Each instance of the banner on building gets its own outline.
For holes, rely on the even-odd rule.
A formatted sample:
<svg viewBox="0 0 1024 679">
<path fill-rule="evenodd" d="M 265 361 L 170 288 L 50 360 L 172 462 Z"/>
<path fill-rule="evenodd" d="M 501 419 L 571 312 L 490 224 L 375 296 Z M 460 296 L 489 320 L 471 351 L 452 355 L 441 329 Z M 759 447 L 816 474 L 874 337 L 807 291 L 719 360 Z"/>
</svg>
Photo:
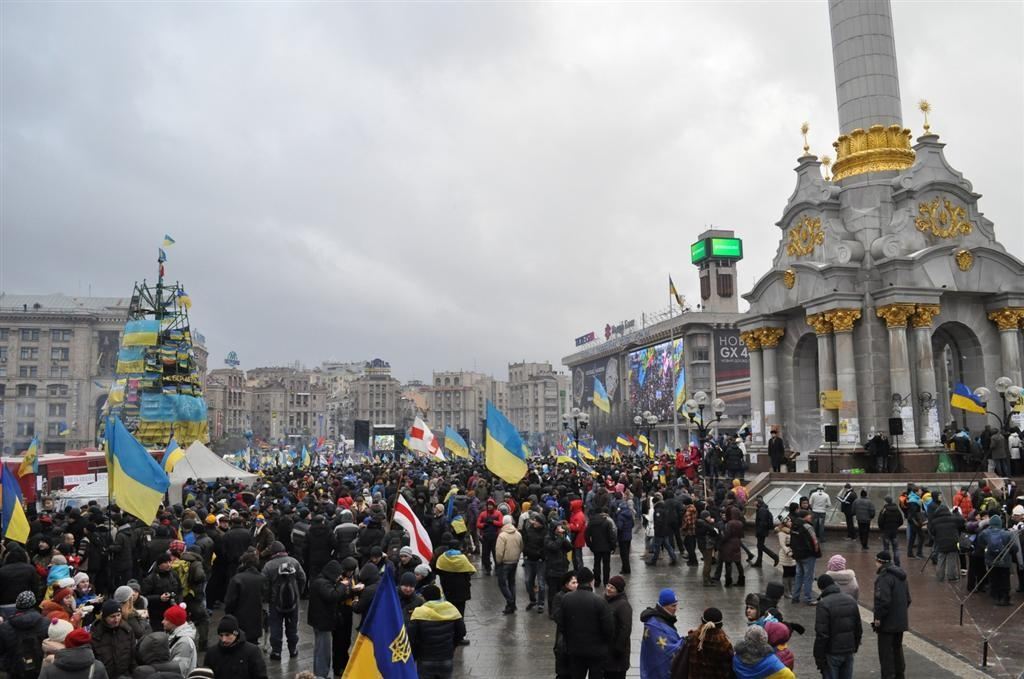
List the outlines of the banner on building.
<svg viewBox="0 0 1024 679">
<path fill-rule="evenodd" d="M 584 409 L 591 405 L 594 392 L 594 379 L 599 379 L 606 391 L 612 408 L 619 402 L 620 385 L 618 360 L 615 356 L 610 358 L 603 358 L 576 366 L 572 371 L 572 392 L 573 406 Z"/>
<path fill-rule="evenodd" d="M 726 402 L 726 418 L 746 418 L 751 412 L 751 387 L 749 357 L 746 345 L 741 341 L 738 329 L 719 329 L 714 331 L 715 353 L 715 390 L 718 397 Z M 774 414 L 766 412 L 766 417 Z"/>
</svg>

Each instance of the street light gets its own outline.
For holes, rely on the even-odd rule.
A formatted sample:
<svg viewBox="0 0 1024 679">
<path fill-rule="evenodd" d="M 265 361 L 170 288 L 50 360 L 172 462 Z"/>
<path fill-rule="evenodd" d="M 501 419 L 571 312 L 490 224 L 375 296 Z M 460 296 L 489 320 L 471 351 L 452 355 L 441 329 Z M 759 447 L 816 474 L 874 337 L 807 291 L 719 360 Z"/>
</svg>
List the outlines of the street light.
<svg viewBox="0 0 1024 679">
<path fill-rule="evenodd" d="M 650 438 L 652 429 L 658 424 L 659 420 L 658 416 L 648 411 L 643 411 L 636 414 L 633 419 L 635 430 L 638 437 L 642 434 L 646 436 L 648 440 L 648 444 L 650 444 Z"/>
<path fill-rule="evenodd" d="M 713 400 L 703 391 L 698 391 L 683 404 L 683 414 L 688 418 L 689 422 L 697 427 L 700 447 L 703 452 L 703 444 L 707 437 L 710 427 L 722 419 L 726 406 L 724 401 L 718 397 Z M 706 420 L 704 412 L 710 406 L 715 418 Z"/>
<path fill-rule="evenodd" d="M 578 451 L 580 437 L 580 432 L 587 429 L 589 422 L 589 415 L 575 406 L 570 413 L 562 414 L 563 429 L 568 433 L 572 433 L 574 445 Z"/>
<path fill-rule="evenodd" d="M 1004 376 L 997 379 L 995 383 L 995 387 L 1001 398 L 1002 404 L 1002 417 L 1000 421 L 1001 428 L 1004 434 L 1008 434 L 1010 429 L 1010 424 L 1008 406 L 1008 398 L 1013 408 L 1020 402 L 1024 389 L 1020 386 L 1014 385 L 1009 377 Z M 982 387 L 974 393 L 980 397 L 979 391 L 984 391 L 985 398 L 981 400 L 987 403 L 987 398 L 989 394 L 988 390 Z"/>
</svg>

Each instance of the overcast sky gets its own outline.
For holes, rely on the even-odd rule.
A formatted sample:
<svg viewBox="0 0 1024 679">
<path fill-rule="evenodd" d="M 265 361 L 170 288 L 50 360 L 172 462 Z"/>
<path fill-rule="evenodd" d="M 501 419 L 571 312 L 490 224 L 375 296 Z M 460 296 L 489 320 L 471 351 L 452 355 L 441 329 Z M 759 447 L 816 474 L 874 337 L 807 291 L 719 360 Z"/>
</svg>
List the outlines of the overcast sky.
<svg viewBox="0 0 1024 679">
<path fill-rule="evenodd" d="M 739 266 L 741 291 L 766 272 L 780 236 L 775 224 L 794 185 L 800 122 L 810 120 L 812 152 L 834 155 L 837 121 L 826 2 L 626 4 L 57 3 L 0 4 L 2 153 L 0 209 L 0 289 L 10 292 L 128 296 L 133 280 L 154 276 L 156 250 L 165 232 L 175 237 L 167 274 L 184 282 L 194 301 L 193 324 L 206 335 L 214 368 L 234 349 L 244 366 L 384 357 L 401 379 L 428 379 L 432 369 L 475 369 L 505 377 L 509 360 L 559 360 L 573 350 L 573 337 L 667 306 L 667 274 L 694 303 L 700 299 L 687 247 L 707 224 L 736 229 L 748 256 Z M 1024 259 L 1024 124 L 1024 12 L 1022 2 L 895 2 L 893 9 L 905 124 L 920 134 L 919 98 L 928 98 L 950 162 L 971 180 L 1007 249 Z"/>
</svg>

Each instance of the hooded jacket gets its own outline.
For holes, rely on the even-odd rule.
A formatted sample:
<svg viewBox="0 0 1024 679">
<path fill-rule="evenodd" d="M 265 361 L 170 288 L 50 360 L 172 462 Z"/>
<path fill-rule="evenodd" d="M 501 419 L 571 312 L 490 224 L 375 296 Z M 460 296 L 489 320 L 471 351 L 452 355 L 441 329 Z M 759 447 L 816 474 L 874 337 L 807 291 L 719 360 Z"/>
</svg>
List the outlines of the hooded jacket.
<svg viewBox="0 0 1024 679">
<path fill-rule="evenodd" d="M 440 554 L 436 562 L 436 568 L 442 589 L 445 593 L 446 599 L 451 602 L 464 602 L 471 599 L 471 575 L 476 572 L 475 568 L 459 550 L 453 549 Z"/>
<path fill-rule="evenodd" d="M 676 617 L 670 614 L 659 605 L 645 610 L 640 614 L 640 620 L 644 625 L 644 630 L 640 658 L 640 675 L 646 679 L 668 679 L 675 654 L 682 648 L 684 641 L 675 629 Z"/>
<path fill-rule="evenodd" d="M 928 529 L 934 541 L 936 552 L 940 554 L 958 552 L 959 534 L 965 530 L 965 521 L 959 513 L 954 514 L 946 505 L 940 504 L 937 508 L 928 523 Z"/>
<path fill-rule="evenodd" d="M 108 675 L 104 666 L 95 656 L 91 646 L 87 645 L 69 649 L 61 649 L 55 654 L 53 662 L 44 665 L 39 675 L 39 679 L 85 679 L 90 676 L 90 669 L 92 679 L 108 679 Z"/>
<path fill-rule="evenodd" d="M 47 638 L 50 621 L 34 609 L 22 612 L 18 612 L 0 626 L 0 659 L 3 669 L 7 670 L 11 667 L 12 655 L 18 652 L 18 639 L 20 635 L 34 634 L 38 639 L 40 643 Z"/>
<path fill-rule="evenodd" d="M 419 662 L 451 660 L 454 654 L 455 643 L 464 638 L 466 634 L 464 619 L 455 606 L 447 601 L 440 600 L 426 602 L 413 610 L 408 625 L 408 634 L 415 659 Z"/>
<path fill-rule="evenodd" d="M 364 585 L 364 589 L 359 593 L 357 602 L 353 607 L 353 611 L 361 616 L 365 616 L 368 611 L 379 585 L 380 579 L 380 572 L 377 566 L 371 562 L 367 562 L 362 568 L 359 573 L 359 582 Z"/>
<path fill-rule="evenodd" d="M 213 670 L 216 677 L 220 678 L 241 679 L 267 679 L 266 664 L 261 651 L 256 645 L 247 642 L 244 631 L 240 631 L 239 636 L 235 643 L 230 646 L 225 646 L 220 643 L 214 645 L 209 648 L 204 658 L 204 666 Z"/>
<path fill-rule="evenodd" d="M 609 654 L 605 669 L 610 672 L 624 672 L 630 668 L 630 641 L 632 626 L 632 608 L 624 591 L 612 598 L 606 600 L 611 610 L 614 623 L 614 633 L 609 645 Z"/>
<path fill-rule="evenodd" d="M 888 633 L 906 632 L 909 628 L 909 621 L 908 610 L 912 600 L 908 589 L 906 573 L 899 567 L 892 565 L 887 565 L 880 568 L 876 576 L 874 592 L 874 619 L 880 622 L 876 631 Z"/>
<path fill-rule="evenodd" d="M 611 609 L 606 601 L 588 586 L 580 585 L 575 591 L 565 594 L 556 615 L 556 623 L 565 640 L 567 654 L 591 657 L 606 655 L 614 636 L 614 621 Z"/>
<path fill-rule="evenodd" d="M 862 635 L 862 626 L 857 603 L 853 598 L 841 592 L 839 586 L 834 583 L 822 590 L 816 611 L 815 626 L 814 654 L 815 660 L 819 667 L 823 665 L 827 655 L 844 655 L 856 653 L 860 646 Z"/>
<path fill-rule="evenodd" d="M 183 677 L 187 677 L 190 672 L 197 666 L 197 651 L 195 642 L 196 628 L 191 622 L 187 622 L 168 634 L 170 659 L 178 664 Z"/>
<path fill-rule="evenodd" d="M 228 584 L 225 599 L 225 613 L 235 616 L 248 639 L 258 641 L 262 633 L 263 602 L 269 600 L 269 582 L 253 564 L 239 568 Z"/>
<path fill-rule="evenodd" d="M 138 645 L 138 656 L 140 664 L 132 673 L 133 679 L 179 679 L 185 676 L 182 672 L 179 663 L 170 658 L 168 634 L 161 632 L 155 632 L 142 638 Z"/>
<path fill-rule="evenodd" d="M 337 560 L 330 560 L 324 566 L 320 574 L 315 578 L 310 586 L 308 613 L 307 623 L 317 631 L 334 631 L 338 626 L 340 610 L 340 604 L 351 596 L 351 590 L 350 585 L 338 582 L 344 570 Z"/>
<path fill-rule="evenodd" d="M 762 646 L 752 644 L 745 640 L 735 644 L 735 654 L 733 658 L 733 671 L 737 679 L 795 679 L 794 673 L 786 667 L 774 652 L 772 647 L 766 644 Z"/>
<path fill-rule="evenodd" d="M 582 549 L 586 544 L 586 536 L 587 520 L 583 510 L 583 501 L 578 499 L 570 501 L 570 508 L 569 529 L 574 549 Z"/>
</svg>

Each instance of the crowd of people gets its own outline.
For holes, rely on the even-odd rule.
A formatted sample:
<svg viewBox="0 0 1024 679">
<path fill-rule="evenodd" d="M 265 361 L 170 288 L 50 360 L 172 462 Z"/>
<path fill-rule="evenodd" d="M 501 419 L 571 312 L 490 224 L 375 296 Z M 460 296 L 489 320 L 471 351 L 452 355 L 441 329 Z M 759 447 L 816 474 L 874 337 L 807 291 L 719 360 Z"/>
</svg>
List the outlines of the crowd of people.
<svg viewBox="0 0 1024 679">
<path fill-rule="evenodd" d="M 920 558 L 930 543 L 939 580 L 966 577 L 968 589 L 988 588 L 1000 605 L 1009 602 L 1010 569 L 1016 564 L 1019 586 L 1024 589 L 1020 540 L 1024 506 L 1001 502 L 988 487 L 961 490 L 947 506 L 939 494 L 913 485 L 877 510 L 865 493 L 846 487 L 836 500 L 847 519 L 848 537 L 867 549 L 873 521 L 883 538 L 872 597 L 861 594 L 855 572 L 836 554 L 819 573 L 825 518 L 833 503 L 822 487 L 775 515 L 760 497 L 748 497 L 740 469 L 722 459 L 738 478 L 708 477 L 690 450 L 656 460 L 596 461 L 594 475 L 542 458 L 518 484 L 505 484 L 473 461 L 395 463 L 388 460 L 310 469 L 268 468 L 253 488 L 228 480 L 186 483 L 183 504 L 164 507 L 150 526 L 112 505 L 93 504 L 57 512 L 48 500 L 32 509 L 28 544 L 5 542 L 0 570 L 0 661 L 9 677 L 237 677 L 266 678 L 268 665 L 298 653 L 300 602 L 313 635 L 313 677 L 339 677 L 347 664 L 354 631 L 370 608 L 385 569 L 391 567 L 419 677 L 452 677 L 457 648 L 471 644 L 465 625 L 466 608 L 479 577 L 495 577 L 508 615 L 535 614 L 553 626 L 556 677 L 625 677 L 630 665 L 633 624 L 643 625 L 639 672 L 646 679 L 689 677 L 790 677 L 798 662 L 789 646 L 791 634 L 814 633 L 814 657 L 799 661 L 829 677 L 849 678 L 863 638 L 857 601 L 871 607 L 883 677 L 905 677 L 902 636 L 908 628 L 911 597 L 901 562 L 900 533 L 906 532 L 908 558 Z M 745 588 L 745 568 L 766 568 L 766 555 L 779 576 L 763 578 L 766 592 L 746 592 L 744 637 L 731 641 L 723 628 L 724 611 L 708 607 L 694 630 L 676 630 L 678 593 L 666 588 L 636 616 L 628 596 L 631 555 L 643 556 L 647 569 L 658 568 L 664 551 L 669 563 L 698 567 L 705 587 Z M 434 546 L 429 559 L 417 553 L 407 533 L 390 519 L 399 493 L 410 504 Z M 813 631 L 783 617 L 783 607 L 802 603 L 817 606 Z M 749 523 L 756 541 L 752 550 L 746 541 Z"/>
</svg>

